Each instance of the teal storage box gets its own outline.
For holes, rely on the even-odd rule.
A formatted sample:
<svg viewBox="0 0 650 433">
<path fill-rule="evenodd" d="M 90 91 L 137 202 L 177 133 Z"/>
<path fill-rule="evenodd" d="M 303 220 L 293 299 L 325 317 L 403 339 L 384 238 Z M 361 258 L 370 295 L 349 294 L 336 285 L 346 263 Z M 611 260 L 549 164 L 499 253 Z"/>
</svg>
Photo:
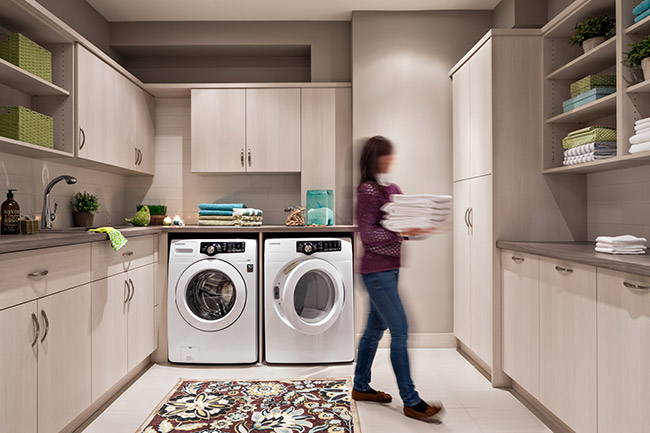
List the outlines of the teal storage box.
<svg viewBox="0 0 650 433">
<path fill-rule="evenodd" d="M 307 190 L 307 225 L 326 226 L 330 226 L 334 224 L 333 199 L 333 190 Z"/>
<path fill-rule="evenodd" d="M 616 87 L 599 87 L 590 90 L 586 92 L 568 100 L 563 102 L 563 112 L 567 112 L 594 101 L 614 93 L 616 92 Z"/>
</svg>

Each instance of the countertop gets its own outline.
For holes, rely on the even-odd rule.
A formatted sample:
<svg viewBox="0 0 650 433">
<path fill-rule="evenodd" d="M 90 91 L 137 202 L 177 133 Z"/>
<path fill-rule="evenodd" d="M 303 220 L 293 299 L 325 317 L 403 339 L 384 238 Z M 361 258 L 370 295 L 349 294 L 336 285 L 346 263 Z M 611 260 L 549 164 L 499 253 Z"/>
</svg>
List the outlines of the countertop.
<svg viewBox="0 0 650 433">
<path fill-rule="evenodd" d="M 547 257 L 604 268 L 627 273 L 646 276 L 650 276 L 650 254 L 640 255 L 614 255 L 599 253 L 594 250 L 596 244 L 592 242 L 528 242 L 506 241 L 497 241 L 498 248 Z"/>
<path fill-rule="evenodd" d="M 357 231 L 357 227 L 352 225 L 339 225 L 323 227 L 300 226 L 289 227 L 282 225 L 264 225 L 249 227 L 225 226 L 180 226 L 116 227 L 125 237 L 140 236 L 165 232 L 172 233 L 307 233 L 344 233 Z M 42 231 L 35 235 L 0 235 L 0 254 L 61 246 L 104 241 L 109 237 L 103 233 L 92 233 L 82 229 L 67 228 L 69 229 L 54 230 L 47 232 Z"/>
</svg>

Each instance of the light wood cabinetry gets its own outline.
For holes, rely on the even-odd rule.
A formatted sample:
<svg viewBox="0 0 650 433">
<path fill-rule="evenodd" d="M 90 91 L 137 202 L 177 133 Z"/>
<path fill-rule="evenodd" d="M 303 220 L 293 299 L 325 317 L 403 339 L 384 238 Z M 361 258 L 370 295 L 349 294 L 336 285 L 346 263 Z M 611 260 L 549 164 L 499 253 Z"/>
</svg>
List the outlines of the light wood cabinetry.
<svg viewBox="0 0 650 433">
<path fill-rule="evenodd" d="M 128 309 L 128 325 L 127 329 L 128 355 L 128 370 L 130 371 L 151 354 L 155 349 L 156 336 L 154 332 L 154 265 L 150 264 L 141 268 L 135 269 L 128 272 L 129 282 L 131 284 L 132 292 L 127 305 Z"/>
<path fill-rule="evenodd" d="M 454 279 L 454 333 L 457 338 L 466 344 L 470 344 L 471 300 L 470 296 L 471 278 L 471 231 L 467 217 L 471 206 L 471 181 L 454 182 L 453 190 L 454 198 L 453 219 L 454 267 L 453 271 Z"/>
<path fill-rule="evenodd" d="M 647 409 L 650 398 L 650 370 L 647 363 L 650 355 L 650 278 L 616 272 L 599 268 L 597 284 L 598 288 L 598 433 L 639 433 L 646 432 L 650 423 L 650 414 Z"/>
<path fill-rule="evenodd" d="M 565 263 L 551 258 L 540 258 L 540 401 L 550 410 L 576 432 L 589 433 L 597 431 L 597 414 L 596 410 L 597 382 L 596 362 L 597 354 L 596 317 L 597 313 L 596 296 L 596 268 L 573 263 Z"/>
<path fill-rule="evenodd" d="M 92 244 L 92 277 L 93 281 L 109 276 L 119 274 L 153 262 L 156 249 L 155 237 L 151 235 L 131 237 L 127 244 L 117 252 L 111 247 L 109 243 L 103 243 L 96 242 Z"/>
<path fill-rule="evenodd" d="M 454 73 L 452 82 L 453 102 L 453 180 L 455 181 L 467 179 L 471 177 L 471 156 L 470 127 L 471 123 L 470 118 L 470 110 L 471 102 L 470 98 L 471 62 L 468 62 Z"/>
<path fill-rule="evenodd" d="M 136 90 L 136 108 L 137 114 L 136 141 L 137 149 L 140 154 L 140 161 L 138 165 L 139 171 L 146 174 L 154 175 L 155 171 L 155 98 L 133 84 Z"/>
<path fill-rule="evenodd" d="M 470 60 L 469 101 L 469 121 L 472 126 L 469 130 L 470 148 L 469 154 L 470 166 L 470 177 L 482 176 L 492 173 L 492 150 L 493 104 L 492 85 L 493 63 L 492 40 L 488 40 L 476 53 Z"/>
</svg>

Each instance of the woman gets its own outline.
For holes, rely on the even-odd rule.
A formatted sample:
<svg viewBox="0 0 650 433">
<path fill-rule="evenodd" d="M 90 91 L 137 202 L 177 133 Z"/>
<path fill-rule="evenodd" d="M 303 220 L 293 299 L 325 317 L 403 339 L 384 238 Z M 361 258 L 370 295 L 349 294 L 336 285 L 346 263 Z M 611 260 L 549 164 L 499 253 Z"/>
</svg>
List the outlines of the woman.
<svg viewBox="0 0 650 433">
<path fill-rule="evenodd" d="M 386 230 L 380 224 L 384 214 L 381 207 L 390 201 L 390 195 L 402 193 L 398 186 L 388 182 L 386 178 L 394 162 L 393 147 L 389 140 L 378 135 L 369 139 L 365 144 L 360 161 L 361 179 L 358 190 L 357 219 L 362 242 L 365 251 L 362 260 L 361 271 L 370 299 L 370 308 L 367 325 L 359 344 L 352 397 L 356 400 L 389 403 L 393 400 L 389 394 L 370 388 L 371 367 L 380 340 L 385 330 L 390 328 L 391 340 L 391 361 L 404 405 L 404 415 L 417 419 L 427 418 L 442 414 L 443 408 L 442 404 L 427 404 L 420 398 L 411 379 L 407 348 L 407 320 L 398 291 L 398 277 L 400 265 L 401 243 L 403 238 L 433 232 L 415 228 L 403 233 L 397 233 Z"/>
</svg>

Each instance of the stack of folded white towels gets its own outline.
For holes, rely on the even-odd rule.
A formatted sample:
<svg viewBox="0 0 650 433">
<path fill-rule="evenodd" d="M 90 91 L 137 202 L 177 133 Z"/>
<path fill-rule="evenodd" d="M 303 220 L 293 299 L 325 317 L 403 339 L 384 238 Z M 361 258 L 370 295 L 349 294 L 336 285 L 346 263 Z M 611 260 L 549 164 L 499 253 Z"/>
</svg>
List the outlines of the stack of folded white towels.
<svg viewBox="0 0 650 433">
<path fill-rule="evenodd" d="M 596 239 L 596 246 L 595 250 L 602 253 L 626 255 L 634 255 L 645 254 L 647 248 L 645 244 L 648 241 L 644 238 L 641 238 L 630 235 L 624 235 L 620 236 L 614 237 L 601 236 Z"/>
<path fill-rule="evenodd" d="M 384 205 L 381 209 L 385 212 L 385 216 L 381 223 L 385 229 L 395 232 L 402 232 L 406 230 L 415 228 L 426 229 L 434 228 L 439 226 L 447 220 L 451 211 L 452 201 L 452 197 L 448 195 L 436 195 L 430 194 L 408 195 L 401 194 L 391 196 L 391 202 Z"/>
<path fill-rule="evenodd" d="M 628 152 L 632 154 L 650 151 L 650 118 L 645 118 L 639 120 L 635 122 L 635 135 L 632 136 L 629 141 L 631 145 Z"/>
</svg>

